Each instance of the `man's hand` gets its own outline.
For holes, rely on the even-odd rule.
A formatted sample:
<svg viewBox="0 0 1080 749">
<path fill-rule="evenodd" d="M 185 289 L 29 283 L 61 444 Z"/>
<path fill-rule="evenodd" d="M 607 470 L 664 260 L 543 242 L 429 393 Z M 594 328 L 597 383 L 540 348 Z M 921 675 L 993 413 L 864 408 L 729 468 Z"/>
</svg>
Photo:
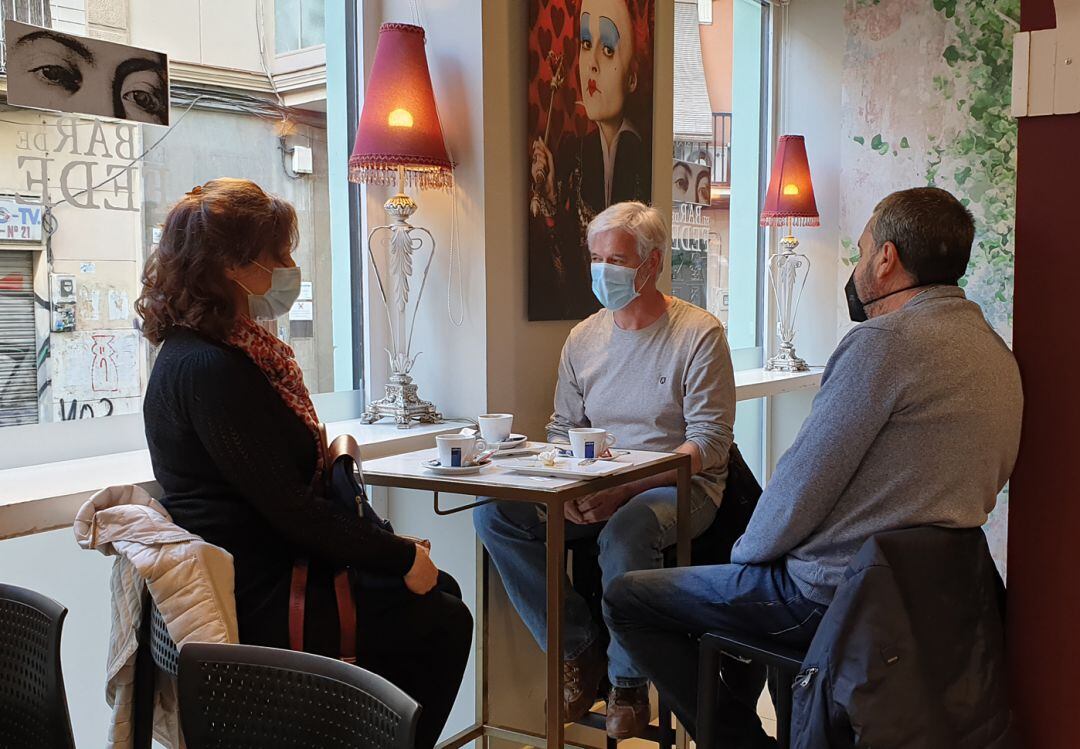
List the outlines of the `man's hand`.
<svg viewBox="0 0 1080 749">
<path fill-rule="evenodd" d="M 567 503 L 567 507 L 573 505 L 575 513 L 581 518 L 577 520 L 568 509 L 567 516 L 572 522 L 580 524 L 600 523 L 607 520 L 623 505 L 630 499 L 625 487 L 616 487 L 588 495 L 574 502 Z"/>
</svg>

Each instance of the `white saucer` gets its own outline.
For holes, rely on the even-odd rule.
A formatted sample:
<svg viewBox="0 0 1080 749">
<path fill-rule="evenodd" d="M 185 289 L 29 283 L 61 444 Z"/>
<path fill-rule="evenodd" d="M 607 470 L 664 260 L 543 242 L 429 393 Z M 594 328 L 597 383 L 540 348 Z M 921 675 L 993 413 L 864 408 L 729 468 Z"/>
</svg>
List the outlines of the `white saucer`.
<svg viewBox="0 0 1080 749">
<path fill-rule="evenodd" d="M 488 444 L 489 448 L 494 448 L 500 450 L 507 450 L 519 447 L 527 441 L 527 437 L 525 435 L 515 434 L 512 433 L 506 441 L 497 443 L 493 442 Z"/>
<path fill-rule="evenodd" d="M 442 466 L 440 462 L 436 459 L 422 461 L 421 465 L 428 470 L 441 475 L 469 475 L 478 473 L 484 468 L 492 464 L 490 459 L 478 464 L 456 467 Z"/>
</svg>

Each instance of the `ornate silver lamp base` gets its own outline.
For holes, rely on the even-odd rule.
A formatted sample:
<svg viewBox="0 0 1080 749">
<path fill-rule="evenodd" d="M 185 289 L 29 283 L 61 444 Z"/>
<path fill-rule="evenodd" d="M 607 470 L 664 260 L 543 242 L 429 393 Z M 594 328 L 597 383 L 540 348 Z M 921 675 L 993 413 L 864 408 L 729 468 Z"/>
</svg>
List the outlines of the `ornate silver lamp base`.
<svg viewBox="0 0 1080 749">
<path fill-rule="evenodd" d="M 399 429 L 406 429 L 414 421 L 433 424 L 443 421 L 442 416 L 433 404 L 418 397 L 418 387 L 409 375 L 417 356 L 411 353 L 412 334 L 416 321 L 416 313 L 435 252 L 435 240 L 428 230 L 410 225 L 407 220 L 417 211 L 417 205 L 405 192 L 405 171 L 399 166 L 399 193 L 384 203 L 384 209 L 394 219 L 391 225 L 374 228 L 368 236 L 368 252 L 386 312 L 392 347 L 387 349 L 392 374 L 385 388 L 385 397 L 368 405 L 361 417 L 362 423 L 370 424 L 388 417 L 394 419 Z M 410 280 L 413 274 L 414 255 L 423 244 L 423 236 L 427 237 L 430 250 L 415 296 L 410 323 L 407 312 L 411 293 Z M 389 293 L 385 286 L 373 250 L 374 237 L 389 231 Z"/>
<path fill-rule="evenodd" d="M 779 353 L 770 359 L 765 366 L 765 371 L 774 371 L 792 373 L 809 371 L 809 367 L 805 361 L 796 355 L 793 343 L 781 343 Z"/>
<path fill-rule="evenodd" d="M 443 421 L 442 414 L 438 412 L 433 404 L 418 397 L 418 387 L 409 375 L 395 374 L 385 386 L 385 398 L 368 404 L 361 418 L 362 423 L 371 424 L 388 417 L 393 418 L 399 428 L 408 428 L 413 421 L 432 424 Z"/>
</svg>

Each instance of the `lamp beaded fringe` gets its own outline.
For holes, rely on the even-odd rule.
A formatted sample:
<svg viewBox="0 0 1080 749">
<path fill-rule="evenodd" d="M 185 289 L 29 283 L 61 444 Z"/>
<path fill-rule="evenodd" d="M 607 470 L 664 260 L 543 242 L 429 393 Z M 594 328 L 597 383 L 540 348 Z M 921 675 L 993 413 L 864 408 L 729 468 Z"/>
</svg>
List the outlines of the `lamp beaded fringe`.
<svg viewBox="0 0 1080 749">
<path fill-rule="evenodd" d="M 441 167 L 407 167 L 404 176 L 406 187 L 424 190 L 441 190 L 450 191 L 453 187 L 453 173 Z M 382 165 L 350 163 L 349 180 L 356 183 L 372 184 L 396 187 L 399 183 L 399 173 L 397 167 L 389 167 Z"/>
</svg>

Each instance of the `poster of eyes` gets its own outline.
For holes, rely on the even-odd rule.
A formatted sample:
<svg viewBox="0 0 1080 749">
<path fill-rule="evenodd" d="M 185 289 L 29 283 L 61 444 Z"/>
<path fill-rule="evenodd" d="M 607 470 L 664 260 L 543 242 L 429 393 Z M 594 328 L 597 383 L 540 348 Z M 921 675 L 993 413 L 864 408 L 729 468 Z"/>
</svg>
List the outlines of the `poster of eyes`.
<svg viewBox="0 0 1080 749">
<path fill-rule="evenodd" d="M 528 78 L 529 253 L 529 320 L 581 320 L 600 308 L 591 291 L 590 260 L 585 234 L 590 220 L 609 205 L 627 200 L 652 201 L 653 61 L 654 0 L 529 0 Z"/>
<path fill-rule="evenodd" d="M 7 91 L 8 103 L 12 105 L 121 119 L 157 125 L 169 125 L 168 61 L 164 53 L 61 32 L 50 29 L 8 20 L 5 24 Z"/>
</svg>

